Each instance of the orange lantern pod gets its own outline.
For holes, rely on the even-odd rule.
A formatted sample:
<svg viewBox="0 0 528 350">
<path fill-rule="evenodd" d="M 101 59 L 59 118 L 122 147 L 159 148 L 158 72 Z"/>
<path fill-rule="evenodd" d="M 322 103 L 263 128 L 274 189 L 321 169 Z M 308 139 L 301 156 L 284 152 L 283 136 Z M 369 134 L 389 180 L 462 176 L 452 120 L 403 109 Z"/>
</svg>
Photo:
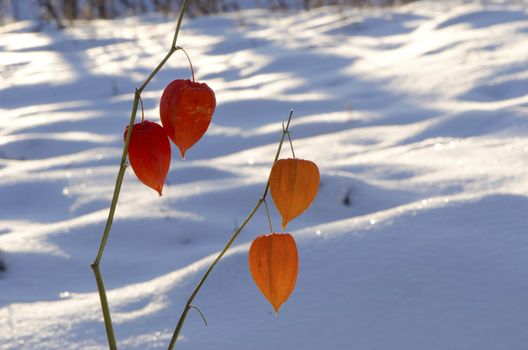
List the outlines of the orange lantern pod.
<svg viewBox="0 0 528 350">
<path fill-rule="evenodd" d="M 157 191 L 161 197 L 166 176 L 170 167 L 171 153 L 170 143 L 165 131 L 159 124 L 148 121 L 144 121 L 140 123 L 134 124 L 128 150 L 128 157 L 131 166 L 139 180 L 149 187 Z M 128 126 L 125 129 L 124 137 L 126 138 Z"/>
<path fill-rule="evenodd" d="M 200 83 L 189 80 L 183 80 L 179 79 L 171 82 L 164 90 L 160 102 L 160 116 L 163 127 L 166 131 L 169 137 L 179 149 L 182 157 L 184 159 L 186 150 L 196 143 L 204 134 L 210 125 L 216 105 L 215 93 L 204 83 Z"/>
<path fill-rule="evenodd" d="M 258 288 L 266 298 L 272 305 L 277 314 L 282 304 L 287 300 L 293 291 L 297 277 L 298 271 L 298 256 L 296 244 L 292 235 L 288 233 L 270 233 L 272 234 L 260 235 L 252 242 L 249 251 L 249 265 L 251 274 Z"/>
<path fill-rule="evenodd" d="M 316 196 L 318 191 L 320 177 L 317 165 L 312 161 L 293 158 L 287 159 L 280 159 L 273 165 L 270 176 L 269 183 L 271 195 L 278 210 L 282 217 L 282 227 L 284 230 L 289 221 L 302 214 L 310 205 Z"/>
</svg>

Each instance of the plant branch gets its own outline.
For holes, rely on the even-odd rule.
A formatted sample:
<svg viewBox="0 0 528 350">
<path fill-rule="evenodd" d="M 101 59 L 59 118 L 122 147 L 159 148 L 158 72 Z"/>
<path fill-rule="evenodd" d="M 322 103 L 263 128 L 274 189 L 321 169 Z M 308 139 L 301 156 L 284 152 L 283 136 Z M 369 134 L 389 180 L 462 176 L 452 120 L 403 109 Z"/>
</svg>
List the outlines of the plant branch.
<svg viewBox="0 0 528 350">
<path fill-rule="evenodd" d="M 247 225 L 259 208 L 265 201 L 269 188 L 269 177 L 262 195 L 257 202 L 257 203 L 250 213 L 239 227 L 234 232 L 222 250 L 209 267 L 189 297 L 175 329 L 169 345 L 168 350 L 174 349 L 179 335 L 186 319 L 189 311 L 191 309 L 193 301 L 211 272 L 233 243 L 244 228 Z M 284 128 L 280 139 L 278 148 L 272 166 L 277 161 L 280 154 L 283 142 L 288 130 L 293 113 L 293 110 L 290 112 L 286 127 Z"/>
<path fill-rule="evenodd" d="M 186 8 L 190 0 L 184 0 L 179 15 L 170 50 L 158 65 L 151 73 L 139 88 L 135 90 L 132 109 L 129 123 L 126 135 L 118 173 L 114 189 L 108 216 L 97 255 L 91 266 L 95 274 L 104 320 L 110 350 L 117 350 L 116 341 L 111 319 L 110 312 L 103 280 L 99 267 L 109 235 L 113 221 L 127 165 L 126 161 L 133 127 L 136 117 L 138 105 L 141 97 L 141 93 L 177 49 L 176 42 Z"/>
<path fill-rule="evenodd" d="M 177 23 L 172 42 L 171 46 L 171 50 L 172 49 L 176 50 L 176 45 L 178 36 L 185 11 L 186 11 L 189 4 L 189 0 L 184 0 L 181 8 L 180 11 Z"/>
<path fill-rule="evenodd" d="M 125 142 L 120 163 L 120 166 L 114 189 L 112 200 L 108 216 L 98 253 L 92 266 L 94 265 L 98 266 L 102 257 L 108 238 L 113 221 L 122 183 L 124 178 L 124 174 L 127 166 L 126 163 L 127 155 L 133 126 L 136 116 L 140 93 L 137 89 L 134 95 L 133 105 L 127 134 L 125 138 Z"/>
<path fill-rule="evenodd" d="M 293 110 L 290 110 L 290 113 L 285 127 L 283 123 L 283 132 L 281 138 L 279 142 L 279 146 L 273 162 L 274 165 L 277 161 L 281 151 L 285 136 L 287 134 L 289 127 L 293 114 Z M 268 180 L 262 197 L 265 198 L 269 190 L 269 180 Z"/>
</svg>

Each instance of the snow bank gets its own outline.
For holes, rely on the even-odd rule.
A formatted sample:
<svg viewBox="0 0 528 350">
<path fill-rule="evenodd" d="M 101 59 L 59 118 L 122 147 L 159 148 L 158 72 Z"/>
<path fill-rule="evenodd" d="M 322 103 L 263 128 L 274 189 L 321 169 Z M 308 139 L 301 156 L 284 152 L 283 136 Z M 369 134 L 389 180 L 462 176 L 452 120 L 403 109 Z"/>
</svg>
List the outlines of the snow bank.
<svg viewBox="0 0 528 350">
<path fill-rule="evenodd" d="M 196 302 L 210 323 L 206 329 L 198 315 L 191 314 L 182 332 L 181 349 L 270 349 L 480 349 L 524 350 L 528 341 L 527 271 L 528 141 L 528 13 L 513 2 L 500 5 L 418 3 L 390 10 L 350 11 L 328 8 L 303 13 L 273 14 L 257 10 L 185 21 L 180 43 L 192 55 L 198 81 L 206 81 L 217 93 L 218 108 L 207 136 L 188 152 L 188 160 L 180 161 L 175 154 L 163 198 L 137 181 L 129 170 L 102 266 L 120 349 L 165 349 L 188 293 L 236 226 L 250 211 L 264 186 L 283 121 L 292 107 L 296 111 L 292 126 L 297 156 L 314 160 L 320 165 L 322 180 L 319 196 L 306 214 L 288 225 L 299 244 L 300 274 L 295 291 L 277 318 L 251 281 L 247 265 L 248 242 L 268 228 L 264 212 L 259 213 L 205 285 Z M 95 255 L 107 214 L 122 146 L 122 133 L 130 112 L 132 92 L 164 55 L 171 38 L 174 23 L 152 16 L 74 26 L 62 32 L 31 33 L 32 22 L 20 22 L 1 27 L 0 136 L 0 248 L 8 270 L 0 274 L 0 349 L 105 349 L 106 340 L 95 282 L 89 266 Z M 177 54 L 143 94 L 147 119 L 157 121 L 160 92 L 169 81 L 190 76 L 185 57 Z M 279 215 L 272 213 L 277 228 Z"/>
</svg>

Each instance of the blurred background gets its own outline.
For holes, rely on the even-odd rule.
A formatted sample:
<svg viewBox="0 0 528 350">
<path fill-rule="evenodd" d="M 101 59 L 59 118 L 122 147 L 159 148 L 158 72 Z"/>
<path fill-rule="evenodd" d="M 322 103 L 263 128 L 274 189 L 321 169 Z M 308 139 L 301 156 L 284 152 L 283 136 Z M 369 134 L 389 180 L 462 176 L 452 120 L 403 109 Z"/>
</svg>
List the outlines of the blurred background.
<svg viewBox="0 0 528 350">
<path fill-rule="evenodd" d="M 69 21 L 77 19 L 109 19 L 126 15 L 134 15 L 143 14 L 154 11 L 169 14 L 178 10 L 181 5 L 181 0 L 0 0 L 0 21 L 40 18 L 43 21 L 58 21 L 63 25 L 67 25 Z M 236 11 L 245 8 L 265 8 L 274 10 L 289 9 L 310 9 L 328 5 L 345 6 L 389 6 L 405 4 L 417 0 L 198 0 L 192 1 L 188 9 L 188 14 L 194 16 Z"/>
</svg>

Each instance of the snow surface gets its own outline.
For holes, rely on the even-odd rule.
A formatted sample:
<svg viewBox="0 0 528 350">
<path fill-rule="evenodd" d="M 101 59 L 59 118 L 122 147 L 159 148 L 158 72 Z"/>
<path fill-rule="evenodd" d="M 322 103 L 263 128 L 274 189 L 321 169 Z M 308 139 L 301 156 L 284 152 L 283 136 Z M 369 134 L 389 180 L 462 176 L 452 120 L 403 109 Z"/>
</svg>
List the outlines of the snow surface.
<svg viewBox="0 0 528 350">
<path fill-rule="evenodd" d="M 175 148 L 164 196 L 160 198 L 127 171 L 114 225 L 102 265 L 120 349 L 164 349 L 190 291 L 234 229 L 250 211 L 264 187 L 280 132 L 290 109 L 296 110 L 292 127 L 297 156 L 318 162 L 322 174 L 319 194 L 311 208 L 288 226 L 299 246 L 300 272 L 295 291 L 277 317 L 250 278 L 247 261 L 248 244 L 255 236 L 268 230 L 264 211 L 260 211 L 210 277 L 194 303 L 205 313 L 210 326 L 205 327 L 198 313 L 190 312 L 178 349 L 256 349 L 527 350 L 528 338 L 528 215 L 528 13 L 517 0 L 500 4 L 422 2 L 394 9 L 354 10 L 328 8 L 296 13 L 271 13 L 259 10 L 185 20 L 179 42 L 192 56 L 197 79 L 208 83 L 217 93 L 218 108 L 208 134 L 180 161 Z M 175 21 L 151 16 L 81 24 L 59 33 L 51 28 L 34 34 L 34 22 L 17 22 L 0 28 L 0 250 L 8 270 L 0 273 L 0 349 L 103 349 L 107 346 L 95 281 L 89 266 L 96 254 L 107 214 L 122 146 L 122 134 L 129 117 L 133 91 L 167 52 Z M 178 52 L 143 94 L 147 120 L 158 120 L 158 103 L 163 87 L 173 79 L 190 77 L 185 57 Z M 272 217 L 278 230 L 280 220 L 274 208 Z"/>
</svg>

